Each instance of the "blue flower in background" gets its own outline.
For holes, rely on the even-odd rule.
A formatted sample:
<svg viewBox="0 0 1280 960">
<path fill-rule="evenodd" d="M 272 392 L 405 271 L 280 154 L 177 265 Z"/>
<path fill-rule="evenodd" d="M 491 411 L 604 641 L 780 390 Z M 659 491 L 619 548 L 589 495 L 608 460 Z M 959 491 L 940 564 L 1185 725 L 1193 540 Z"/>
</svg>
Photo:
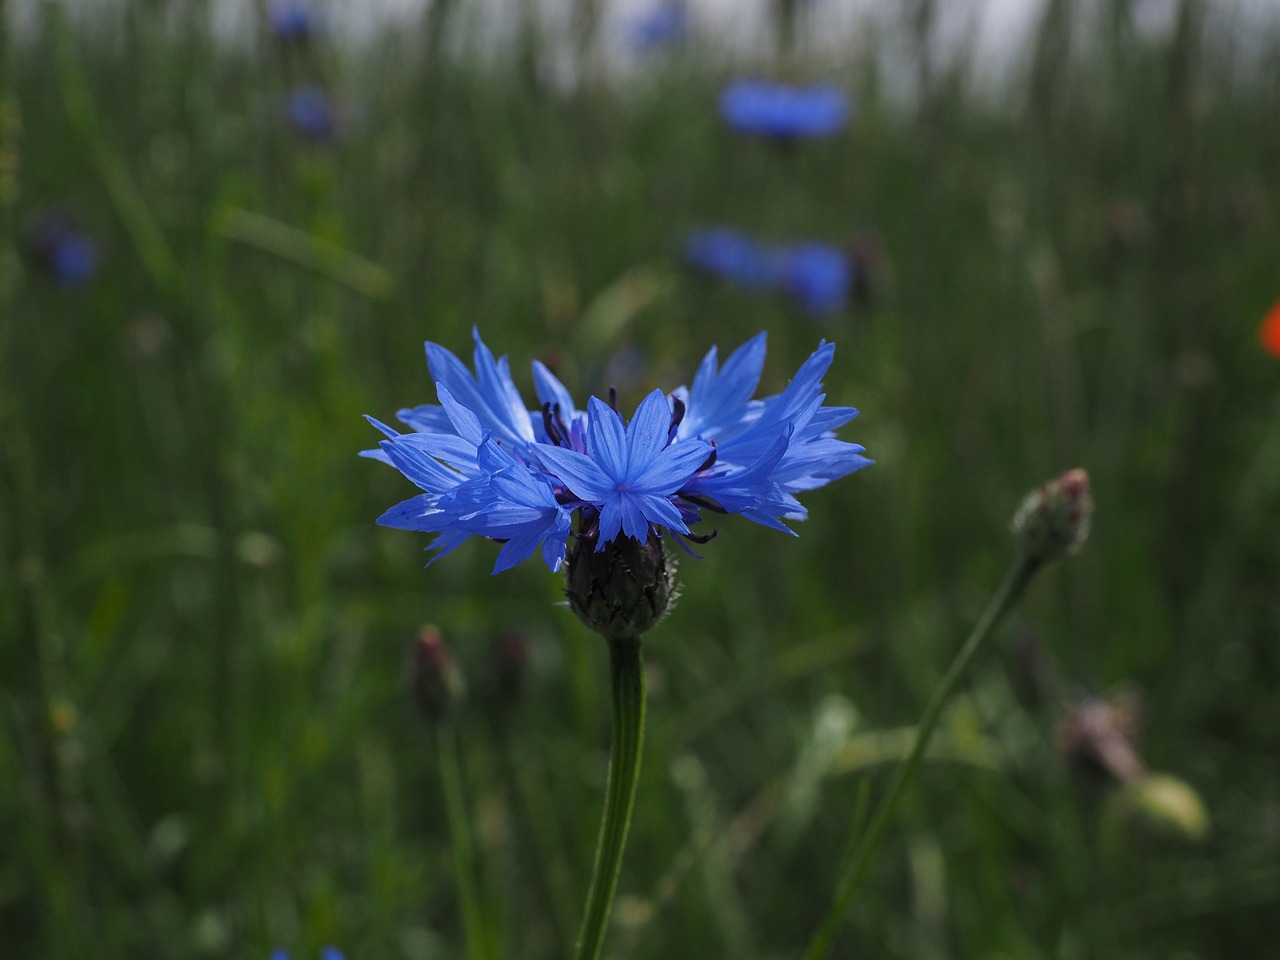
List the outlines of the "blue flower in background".
<svg viewBox="0 0 1280 960">
<path fill-rule="evenodd" d="M 779 395 L 753 400 L 764 364 L 765 334 L 753 337 L 720 366 L 714 347 L 703 360 L 691 388 L 650 392 L 627 423 L 613 403 L 590 397 L 586 410 L 578 409 L 562 383 L 541 364 L 534 363 L 534 381 L 542 408 L 529 411 L 520 399 L 505 357 L 496 360 L 476 331 L 473 372 L 446 348 L 428 342 L 427 356 L 439 403 L 401 410 L 398 417 L 414 430 L 405 434 L 369 418 L 387 438 L 365 455 L 392 465 L 424 492 L 389 509 L 378 521 L 385 526 L 435 533 L 433 562 L 473 536 L 504 542 L 493 570 L 496 574 L 539 552 L 551 571 L 563 565 L 573 516 L 578 515 L 577 536 L 599 549 L 623 536 L 641 541 L 661 532 L 702 542 L 709 538 L 691 531 L 706 512 L 739 514 L 755 522 L 790 532 L 784 521 L 804 519 L 806 512 L 795 496 L 869 465 L 862 446 L 837 439 L 835 431 L 858 415 L 854 408 L 825 406 L 821 382 L 834 357 L 834 345 L 822 342 Z"/>
<path fill-rule="evenodd" d="M 847 302 L 855 279 L 856 266 L 850 256 L 843 250 L 826 244 L 810 241 L 774 246 L 761 243 L 740 232 L 722 228 L 694 230 L 686 238 L 683 254 L 684 261 L 693 268 L 749 289 L 778 291 L 787 295 L 809 316 L 820 317 L 841 310 Z"/>
<path fill-rule="evenodd" d="M 847 302 L 853 282 L 854 265 L 846 251 L 821 243 L 808 242 L 782 246 L 773 253 L 774 272 L 778 286 L 811 316 L 821 316 L 841 310 Z"/>
<path fill-rule="evenodd" d="M 345 960 L 344 955 L 338 950 L 331 946 L 327 946 L 321 949 L 320 960 Z M 276 949 L 271 955 L 269 960 L 289 960 L 289 955 L 284 949 Z"/>
<path fill-rule="evenodd" d="M 743 78 L 732 83 L 721 93 L 720 106 L 722 116 L 731 127 L 744 133 L 786 140 L 831 136 L 845 125 L 851 112 L 850 100 L 845 93 L 830 85 L 792 86 Z"/>
<path fill-rule="evenodd" d="M 270 31 L 274 38 L 282 42 L 303 42 L 309 40 L 318 30 L 318 22 L 313 5 L 305 0 L 272 0 L 267 9 L 267 23 Z"/>
<path fill-rule="evenodd" d="M 67 287 L 81 286 L 93 276 L 98 266 L 98 254 L 96 245 L 79 227 L 73 218 L 63 213 L 46 213 L 38 218 L 28 232 L 26 245 L 30 257 L 59 285 Z"/>
<path fill-rule="evenodd" d="M 685 262 L 695 269 L 750 288 L 766 288 L 774 283 L 774 271 L 767 251 L 753 239 L 740 232 L 725 228 L 711 228 L 691 232 L 686 238 L 683 254 Z"/>
<path fill-rule="evenodd" d="M 305 137 L 316 142 L 331 142 L 337 140 L 340 130 L 339 113 L 333 100 L 327 92 L 316 86 L 301 86 L 291 92 L 285 103 L 285 114 L 292 128 Z"/>
<path fill-rule="evenodd" d="M 630 48 L 638 52 L 646 52 L 657 48 L 679 44 L 687 40 L 690 30 L 690 18 L 684 0 L 662 0 L 654 6 L 633 18 L 627 25 L 626 35 Z"/>
</svg>

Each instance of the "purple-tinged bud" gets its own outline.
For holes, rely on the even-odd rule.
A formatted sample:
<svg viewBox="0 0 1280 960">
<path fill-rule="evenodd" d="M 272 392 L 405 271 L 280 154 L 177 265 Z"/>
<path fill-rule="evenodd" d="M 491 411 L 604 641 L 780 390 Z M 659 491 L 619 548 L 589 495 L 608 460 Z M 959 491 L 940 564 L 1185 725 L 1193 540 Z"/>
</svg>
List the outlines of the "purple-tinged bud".
<svg viewBox="0 0 1280 960">
<path fill-rule="evenodd" d="M 1146 767 L 1134 747 L 1138 725 L 1138 700 L 1133 694 L 1122 694 L 1108 699 L 1085 697 L 1060 725 L 1058 733 L 1059 749 L 1073 768 L 1082 775 L 1093 779 L 1108 778 L 1121 783 L 1130 783 L 1146 775 Z"/>
<path fill-rule="evenodd" d="M 569 554 L 566 594 L 571 608 L 584 624 L 610 640 L 635 639 L 659 622 L 672 608 L 679 592 L 674 577 L 675 563 L 668 557 L 661 539 L 651 535 L 643 544 L 632 537 L 618 536 L 597 553 L 594 537 L 575 541 Z"/>
<path fill-rule="evenodd" d="M 439 630 L 433 626 L 424 626 L 419 632 L 414 648 L 410 674 L 411 693 L 417 705 L 427 719 L 432 723 L 442 721 L 462 699 L 465 689 L 463 677 Z"/>
<path fill-rule="evenodd" d="M 1075 468 L 1041 486 L 1026 497 L 1014 516 L 1012 527 L 1027 558 L 1041 565 L 1077 551 L 1088 536 L 1093 504 L 1088 474 L 1083 469 Z"/>
<path fill-rule="evenodd" d="M 494 699 L 502 706 L 510 705 L 517 700 L 523 688 L 528 671 L 530 656 L 528 635 L 519 629 L 510 629 L 501 634 L 494 643 L 491 653 L 492 689 Z"/>
</svg>

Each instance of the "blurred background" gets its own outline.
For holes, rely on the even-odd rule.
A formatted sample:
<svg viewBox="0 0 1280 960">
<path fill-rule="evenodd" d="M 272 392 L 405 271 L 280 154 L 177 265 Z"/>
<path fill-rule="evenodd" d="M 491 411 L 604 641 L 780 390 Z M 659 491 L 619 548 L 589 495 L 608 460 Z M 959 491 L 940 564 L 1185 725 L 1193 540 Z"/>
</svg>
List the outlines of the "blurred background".
<svg viewBox="0 0 1280 960">
<path fill-rule="evenodd" d="M 1280 296 L 1280 13 L 1274 3 L 1166 0 L 844 3 L 834 0 L 524 4 L 454 0 L 420 3 L 0 2 L 0 927 L 8 958 L 265 958 L 278 946 L 304 958 L 333 943 L 352 960 L 466 957 L 436 726 L 455 734 L 480 894 L 481 960 L 568 955 L 591 865 L 607 759 L 609 711 L 605 646 L 558 606 L 563 584 L 534 561 L 491 579 L 496 546 L 476 541 L 424 572 L 426 537 L 375 526 L 379 513 L 414 492 L 398 473 L 356 455 L 379 438 L 363 418 L 434 400 L 421 345 L 428 338 L 468 358 L 475 326 L 532 398 L 530 360 L 550 364 L 580 400 L 616 384 L 625 410 L 651 389 L 688 383 L 703 353 L 769 331 L 763 393 L 777 392 L 822 338 L 838 344 L 827 400 L 863 411 L 841 436 L 865 444 L 876 466 L 804 498 L 812 514 L 795 540 L 731 517 L 700 559 L 682 562 L 683 600 L 649 639 L 648 749 L 608 952 L 612 957 L 797 957 L 829 902 L 859 814 L 906 749 L 923 705 L 1012 556 L 1008 522 L 1024 491 L 1073 465 L 1089 470 L 1098 507 L 1083 553 L 1044 575 L 966 680 L 849 916 L 833 957 L 1200 958 L 1280 956 L 1280 333 L 1263 323 Z M 409 693 L 421 628 L 433 624 L 468 686 L 444 720 L 424 718 Z"/>
</svg>

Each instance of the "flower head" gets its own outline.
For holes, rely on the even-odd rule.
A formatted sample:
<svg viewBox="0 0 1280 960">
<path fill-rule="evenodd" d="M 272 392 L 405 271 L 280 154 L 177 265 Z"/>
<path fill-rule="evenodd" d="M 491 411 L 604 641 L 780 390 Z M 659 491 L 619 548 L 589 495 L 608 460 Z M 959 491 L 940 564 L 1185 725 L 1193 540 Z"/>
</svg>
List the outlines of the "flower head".
<svg viewBox="0 0 1280 960">
<path fill-rule="evenodd" d="M 637 52 L 646 52 L 667 46 L 678 45 L 687 39 L 690 28 L 690 20 L 687 8 L 682 0 L 660 0 L 653 7 L 637 15 L 627 25 L 626 38 L 630 47 Z"/>
<path fill-rule="evenodd" d="M 806 241 L 776 245 L 764 244 L 738 231 L 722 228 L 693 230 L 685 239 L 684 261 L 698 271 L 718 277 L 748 289 L 782 292 L 809 316 L 821 317 L 841 310 L 846 304 L 855 280 L 855 265 L 849 254 L 838 248 L 817 241 Z"/>
<path fill-rule="evenodd" d="M 731 127 L 742 133 L 784 140 L 824 137 L 834 134 L 845 125 L 851 112 L 848 96 L 837 88 L 827 85 L 793 86 L 757 80 L 741 79 L 730 84 L 720 95 L 720 113 Z"/>
<path fill-rule="evenodd" d="M 267 25 L 273 37 L 283 43 L 305 43 L 317 32 L 318 23 L 314 6 L 307 0 L 272 0 L 267 9 Z"/>
<path fill-rule="evenodd" d="M 1027 495 L 1016 512 L 1011 525 L 1025 555 L 1037 564 L 1048 563 L 1062 556 L 1076 553 L 1087 538 L 1094 506 L 1088 474 L 1083 469 L 1075 468 L 1047 482 Z"/>
<path fill-rule="evenodd" d="M 1267 314 L 1259 328 L 1259 341 L 1265 351 L 1280 359 L 1280 301 L 1277 302 Z"/>
<path fill-rule="evenodd" d="M 780 395 L 752 400 L 763 368 L 765 340 L 763 333 L 736 350 L 721 367 L 714 347 L 704 359 L 691 388 L 651 392 L 626 421 L 613 403 L 590 397 L 586 410 L 578 409 L 566 388 L 546 367 L 535 362 L 532 373 L 541 409 L 527 410 L 511 378 L 506 357 L 497 360 L 475 332 L 474 373 L 446 348 L 428 342 L 427 356 L 439 403 L 401 410 L 398 418 L 414 430 L 406 434 L 371 419 L 386 438 L 369 456 L 394 466 L 423 492 L 384 512 L 380 524 L 438 534 L 432 546 L 438 558 L 473 536 L 504 542 L 493 571 L 500 572 L 538 552 L 553 572 L 564 563 L 574 515 L 578 517 L 578 553 L 600 551 L 623 540 L 643 544 L 663 534 L 704 543 L 710 536 L 692 531 L 707 512 L 740 514 L 756 522 L 790 532 L 784 521 L 803 519 L 806 512 L 795 496 L 868 465 L 861 446 L 837 439 L 834 431 L 857 415 L 853 408 L 825 406 L 820 383 L 833 358 L 834 346 L 823 342 Z"/>
<path fill-rule="evenodd" d="M 46 213 L 37 219 L 27 234 L 26 248 L 32 260 L 60 286 L 77 287 L 87 282 L 96 271 L 98 264 L 97 247 L 71 216 L 61 213 Z"/>
<path fill-rule="evenodd" d="M 695 270 L 750 288 L 767 288 L 773 284 L 775 275 L 768 251 L 754 239 L 738 231 L 725 228 L 709 228 L 693 231 L 686 237 L 683 254 L 684 261 Z"/>
<path fill-rule="evenodd" d="M 812 316 L 819 317 L 839 311 L 846 305 L 853 282 L 853 263 L 846 252 L 822 243 L 806 242 L 782 246 L 774 255 L 775 261 L 774 268 L 778 284 L 804 311 Z"/>
<path fill-rule="evenodd" d="M 299 86 L 292 91 L 285 102 L 285 115 L 292 128 L 303 137 L 317 143 L 328 143 L 338 139 L 341 129 L 339 110 L 330 95 L 321 88 L 314 86 Z"/>
</svg>

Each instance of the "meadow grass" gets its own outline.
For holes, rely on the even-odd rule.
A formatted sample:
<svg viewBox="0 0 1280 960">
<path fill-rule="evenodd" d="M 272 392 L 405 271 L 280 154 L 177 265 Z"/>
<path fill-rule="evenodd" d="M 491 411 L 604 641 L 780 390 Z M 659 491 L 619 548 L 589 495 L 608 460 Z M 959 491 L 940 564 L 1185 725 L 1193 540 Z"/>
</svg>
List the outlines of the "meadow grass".
<svg viewBox="0 0 1280 960">
<path fill-rule="evenodd" d="M 825 911 L 860 820 L 1013 552 L 1007 523 L 1023 491 L 1072 465 L 1089 469 L 1099 508 L 1083 554 L 1045 575 L 970 675 L 852 907 L 836 957 L 1267 957 L 1280 933 L 1280 589 L 1280 364 L 1257 348 L 1254 326 L 1280 292 L 1280 57 L 1244 68 L 1190 15 L 1167 43 L 1108 31 L 1062 57 L 1047 30 L 1024 85 L 999 104 L 971 95 L 960 72 L 939 72 L 912 107 L 885 102 L 866 62 L 823 74 L 858 93 L 858 117 L 840 137 L 787 150 L 734 137 L 717 120 L 714 97 L 731 69 L 715 56 L 675 56 L 628 85 L 556 92 L 526 58 L 484 63 L 421 54 L 436 38 L 406 32 L 361 49 L 225 47 L 136 3 L 84 26 L 47 14 L 31 36 L 5 38 L 0 125 L 0 325 L 0 826 L 0 952 L 11 957 L 264 957 L 278 944 L 304 957 L 333 942 L 353 960 L 465 955 L 436 738 L 405 695 L 405 668 L 420 625 L 439 625 L 468 677 L 469 695 L 454 717 L 486 955 L 534 960 L 569 954 L 591 863 L 608 743 L 607 650 L 561 607 L 561 581 L 533 562 L 491 579 L 494 545 L 473 542 L 424 573 L 425 538 L 373 525 L 380 512 L 412 492 L 396 473 L 355 456 L 378 438 L 361 417 L 434 400 L 420 346 L 428 338 L 465 355 L 475 325 L 529 394 L 528 360 L 548 360 L 579 398 L 615 383 L 628 410 L 652 387 L 687 383 L 702 353 L 770 331 L 764 386 L 775 391 L 822 337 L 838 343 L 827 396 L 863 413 L 842 435 L 865 444 L 877 465 L 805 499 L 812 515 L 795 540 L 733 519 L 681 573 L 683 599 L 647 642 L 650 699 L 645 767 L 606 956 L 794 958 Z M 882 253 L 869 300 L 819 324 L 786 304 L 683 272 L 676 256 L 685 229 L 725 223 L 774 239 L 877 233 Z M 1081 691 L 1141 693 L 1143 758 L 1198 790 L 1213 828 L 1196 843 L 1137 822 L 1114 787 L 1076 778 L 1056 747 L 1055 728 Z M 100 271 L 81 289 L 60 289 L 20 254 L 23 224 L 54 205 L 71 210 L 101 247 Z M 347 112 L 343 138 L 319 147 L 285 129 L 279 101 L 298 80 L 326 82 Z M 515 629 L 531 651 L 519 697 L 503 696 L 494 644 Z"/>
</svg>

